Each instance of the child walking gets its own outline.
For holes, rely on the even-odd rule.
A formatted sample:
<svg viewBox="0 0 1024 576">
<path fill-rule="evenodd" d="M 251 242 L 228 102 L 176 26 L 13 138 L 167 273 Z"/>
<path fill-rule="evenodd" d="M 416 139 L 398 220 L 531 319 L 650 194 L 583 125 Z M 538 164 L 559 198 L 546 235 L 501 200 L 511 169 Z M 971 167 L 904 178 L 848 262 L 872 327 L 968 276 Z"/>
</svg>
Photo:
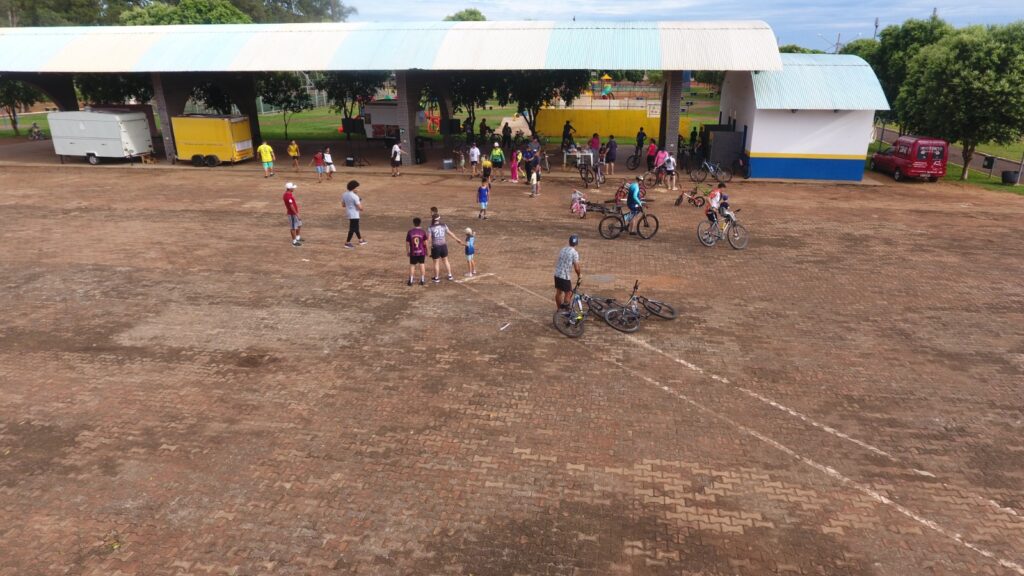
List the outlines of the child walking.
<svg viewBox="0 0 1024 576">
<path fill-rule="evenodd" d="M 322 183 L 322 179 L 325 169 L 325 163 L 323 150 L 321 149 L 316 152 L 313 156 L 310 165 L 314 166 L 317 176 L 318 183 Z"/>
<path fill-rule="evenodd" d="M 533 168 L 530 178 L 531 192 L 530 197 L 535 197 L 539 196 L 540 192 L 540 182 L 541 178 L 540 175 L 541 169 L 539 165 Z"/>
<path fill-rule="evenodd" d="M 476 269 L 474 257 L 475 255 L 475 232 L 470 228 L 466 228 L 465 231 L 466 236 L 465 245 L 465 251 L 468 268 L 467 276 L 476 276 Z"/>
<path fill-rule="evenodd" d="M 482 181 L 478 190 L 478 201 L 480 206 L 480 210 L 478 214 L 478 219 L 487 219 L 487 209 L 489 200 L 490 184 L 487 178 L 485 177 L 480 180 Z"/>
<path fill-rule="evenodd" d="M 519 163 L 522 157 L 521 151 L 517 150 L 513 150 L 510 156 L 510 170 L 511 174 L 510 183 L 519 183 Z"/>
</svg>

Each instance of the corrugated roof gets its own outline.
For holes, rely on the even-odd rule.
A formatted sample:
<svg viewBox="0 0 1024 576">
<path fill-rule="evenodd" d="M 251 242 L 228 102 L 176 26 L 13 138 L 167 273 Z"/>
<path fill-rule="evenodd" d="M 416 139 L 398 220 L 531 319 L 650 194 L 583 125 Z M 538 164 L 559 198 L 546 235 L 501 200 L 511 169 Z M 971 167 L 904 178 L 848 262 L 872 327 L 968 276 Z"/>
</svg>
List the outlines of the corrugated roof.
<svg viewBox="0 0 1024 576">
<path fill-rule="evenodd" d="M 281 24 L 102 27 L 0 28 L 0 72 L 181 72 L 363 70 L 411 70 L 628 69 L 665 70 L 779 70 L 781 65 L 773 31 L 762 21 L 685 22 L 599 22 L 488 21 L 474 22 Z"/>
<path fill-rule="evenodd" d="M 890 110 L 889 104 L 873 70 L 862 58 L 852 55 L 808 54 L 781 54 L 782 70 L 752 73 L 755 101 L 758 109 L 839 110 Z"/>
</svg>

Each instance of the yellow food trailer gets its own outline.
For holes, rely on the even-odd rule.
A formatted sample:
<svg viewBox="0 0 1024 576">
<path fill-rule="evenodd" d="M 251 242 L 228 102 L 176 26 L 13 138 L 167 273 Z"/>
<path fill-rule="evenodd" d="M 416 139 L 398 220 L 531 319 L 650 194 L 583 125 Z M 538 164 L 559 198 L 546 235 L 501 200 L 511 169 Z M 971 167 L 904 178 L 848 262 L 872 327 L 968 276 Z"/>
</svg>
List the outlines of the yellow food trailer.
<svg viewBox="0 0 1024 576">
<path fill-rule="evenodd" d="M 234 163 L 255 157 L 248 117 L 236 116 L 206 115 L 184 115 L 171 118 L 177 156 L 178 161 L 190 161 L 195 166 L 216 166 L 224 162 Z"/>
</svg>

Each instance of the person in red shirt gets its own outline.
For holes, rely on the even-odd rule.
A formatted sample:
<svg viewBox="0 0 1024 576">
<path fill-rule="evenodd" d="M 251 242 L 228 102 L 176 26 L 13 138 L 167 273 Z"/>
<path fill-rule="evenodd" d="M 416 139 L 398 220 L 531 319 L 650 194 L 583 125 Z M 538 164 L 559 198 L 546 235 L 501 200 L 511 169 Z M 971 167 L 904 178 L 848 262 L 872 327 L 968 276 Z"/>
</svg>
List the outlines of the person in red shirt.
<svg viewBox="0 0 1024 576">
<path fill-rule="evenodd" d="M 320 148 L 313 156 L 310 165 L 314 166 L 318 179 L 318 183 L 322 182 L 323 175 L 327 168 L 325 164 L 324 150 Z"/>
<path fill-rule="evenodd" d="M 302 223 L 299 217 L 299 208 L 295 199 L 293 192 L 296 188 L 295 183 L 287 182 L 283 198 L 288 217 L 293 247 L 299 247 L 302 245 L 301 230 Z"/>
<path fill-rule="evenodd" d="M 653 171 L 655 168 L 655 161 L 658 151 L 658 147 L 655 140 L 652 139 L 648 147 L 646 156 L 647 162 L 648 171 Z"/>
<path fill-rule="evenodd" d="M 413 219 L 413 228 L 408 231 L 406 239 L 407 254 L 410 262 L 410 273 L 407 285 L 412 287 L 416 268 L 419 267 L 420 275 L 420 286 L 425 285 L 425 259 L 427 252 L 427 245 L 428 235 L 421 227 L 421 219 L 417 217 Z"/>
</svg>

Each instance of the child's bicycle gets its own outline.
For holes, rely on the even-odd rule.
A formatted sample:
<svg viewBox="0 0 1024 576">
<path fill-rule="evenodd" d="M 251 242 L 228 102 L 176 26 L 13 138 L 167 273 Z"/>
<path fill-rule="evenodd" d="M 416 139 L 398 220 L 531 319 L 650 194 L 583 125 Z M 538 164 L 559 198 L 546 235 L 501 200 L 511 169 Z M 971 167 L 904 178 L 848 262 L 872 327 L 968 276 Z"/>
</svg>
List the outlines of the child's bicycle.
<svg viewBox="0 0 1024 576">
<path fill-rule="evenodd" d="M 621 204 L 625 202 L 628 195 L 628 191 L 629 183 L 625 180 L 623 180 L 617 190 L 614 197 L 614 201 Z M 639 196 L 641 200 L 646 200 L 647 188 L 643 182 L 639 182 L 640 190 Z"/>
<path fill-rule="evenodd" d="M 710 193 L 711 187 L 705 186 L 706 189 L 700 194 L 701 185 L 698 184 L 691 192 L 682 191 L 674 204 L 676 206 L 680 206 L 685 201 L 697 208 L 703 207 L 706 203 L 706 196 Z"/>
</svg>

